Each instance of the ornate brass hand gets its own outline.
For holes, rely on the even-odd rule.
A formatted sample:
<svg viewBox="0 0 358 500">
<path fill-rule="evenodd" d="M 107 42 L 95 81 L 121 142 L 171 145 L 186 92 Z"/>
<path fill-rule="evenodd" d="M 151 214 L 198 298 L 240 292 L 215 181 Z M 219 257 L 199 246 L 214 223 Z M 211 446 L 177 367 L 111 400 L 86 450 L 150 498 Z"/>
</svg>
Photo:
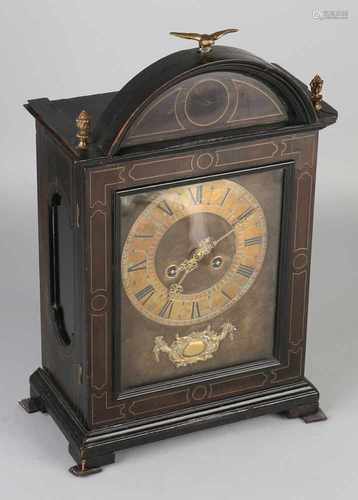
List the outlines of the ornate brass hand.
<svg viewBox="0 0 358 500">
<path fill-rule="evenodd" d="M 197 248 L 190 259 L 185 259 L 178 267 L 178 273 L 184 272 L 179 281 L 170 285 L 168 293 L 169 299 L 174 300 L 179 295 L 183 293 L 183 288 L 182 284 L 189 273 L 198 267 L 200 261 L 210 254 L 217 245 L 235 231 L 236 225 L 250 215 L 254 209 L 250 209 L 250 211 L 246 211 L 236 220 L 229 231 L 225 233 L 219 238 L 216 240 L 211 239 L 213 238 L 208 237 L 200 241 Z"/>
<path fill-rule="evenodd" d="M 227 34 L 236 32 L 240 31 L 237 29 L 226 29 L 222 30 L 209 34 L 191 33 L 179 32 L 170 32 L 170 34 L 176 36 L 180 38 L 195 40 L 199 42 L 199 50 L 203 53 L 207 53 L 211 51 L 214 44 L 216 40 Z"/>
<path fill-rule="evenodd" d="M 179 265 L 178 270 L 179 272 L 184 271 L 188 273 L 197 268 L 200 261 L 206 256 L 210 254 L 213 248 L 214 243 L 212 239 L 209 237 L 200 241 L 197 248 L 190 259 L 186 259 Z"/>
<path fill-rule="evenodd" d="M 188 274 L 198 267 L 199 262 L 209 255 L 214 247 L 214 242 L 209 236 L 199 242 L 198 246 L 195 250 L 191 258 L 184 260 L 178 267 L 178 273 L 184 272 L 180 279 L 177 283 L 172 284 L 169 289 L 169 298 L 174 299 L 178 295 L 180 295 L 183 291 L 182 284 Z"/>
</svg>

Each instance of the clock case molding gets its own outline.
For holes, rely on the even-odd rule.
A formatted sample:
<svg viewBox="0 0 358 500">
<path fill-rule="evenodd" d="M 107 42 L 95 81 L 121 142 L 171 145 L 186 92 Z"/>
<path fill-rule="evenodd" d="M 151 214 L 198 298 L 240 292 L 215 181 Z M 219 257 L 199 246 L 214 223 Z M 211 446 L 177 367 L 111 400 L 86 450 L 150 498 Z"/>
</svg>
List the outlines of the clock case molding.
<svg viewBox="0 0 358 500">
<path fill-rule="evenodd" d="M 217 45 L 206 56 L 195 49 L 176 52 L 149 66 L 118 92 L 52 101 L 45 99 L 30 100 L 24 107 L 36 118 L 42 349 L 42 366 L 30 376 L 30 399 L 22 401 L 27 410 L 49 412 L 66 437 L 72 457 L 87 470 L 113 462 L 115 451 L 137 444 L 266 413 L 284 413 L 292 417 L 318 414 L 319 392 L 304 376 L 311 242 L 318 132 L 336 121 L 338 113 L 323 100 L 321 111 L 315 111 L 307 86 L 277 65 L 268 63 L 243 50 Z M 113 337 L 114 306 L 113 293 L 114 236 L 113 225 L 115 196 L 118 192 L 184 180 L 192 181 L 234 173 L 246 173 L 279 167 L 284 169 L 284 191 L 277 310 L 275 356 L 272 360 L 244 365 L 147 386 L 120 395 L 114 390 Z M 187 116 L 192 126 L 186 127 L 179 106 L 187 99 L 175 100 L 183 88 L 187 98 L 193 85 L 206 79 L 219 80 L 225 87 L 228 78 L 240 81 L 237 102 L 230 95 L 218 119 L 199 123 Z M 93 132 L 88 149 L 82 152 L 76 145 L 76 117 L 83 108 L 92 116 Z M 175 114 L 175 109 L 182 128 L 168 125 L 159 130 L 163 114 L 170 120 Z M 262 113 L 263 106 L 274 106 L 275 113 Z M 240 121 L 240 106 L 244 106 L 247 119 Z M 239 120 L 232 122 L 235 111 Z"/>
</svg>

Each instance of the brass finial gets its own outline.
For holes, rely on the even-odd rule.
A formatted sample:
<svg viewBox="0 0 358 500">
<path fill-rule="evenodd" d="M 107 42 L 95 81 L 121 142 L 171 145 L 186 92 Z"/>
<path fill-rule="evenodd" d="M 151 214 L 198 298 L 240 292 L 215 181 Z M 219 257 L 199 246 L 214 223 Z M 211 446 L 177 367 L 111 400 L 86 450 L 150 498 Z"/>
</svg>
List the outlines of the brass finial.
<svg viewBox="0 0 358 500">
<path fill-rule="evenodd" d="M 219 31 L 210 34 L 188 33 L 182 32 L 170 32 L 170 34 L 181 38 L 194 40 L 199 42 L 199 51 L 205 54 L 211 51 L 216 41 L 223 36 L 230 33 L 238 32 L 238 29 L 227 29 Z"/>
<path fill-rule="evenodd" d="M 82 150 L 87 150 L 89 142 L 91 125 L 91 116 L 84 109 L 78 116 L 76 120 L 76 124 L 78 132 L 77 132 L 76 136 L 79 140 L 77 147 Z"/>
<path fill-rule="evenodd" d="M 310 82 L 311 98 L 313 105 L 316 111 L 320 111 L 322 108 L 322 92 L 323 84 L 324 82 L 318 74 L 316 74 Z"/>
</svg>

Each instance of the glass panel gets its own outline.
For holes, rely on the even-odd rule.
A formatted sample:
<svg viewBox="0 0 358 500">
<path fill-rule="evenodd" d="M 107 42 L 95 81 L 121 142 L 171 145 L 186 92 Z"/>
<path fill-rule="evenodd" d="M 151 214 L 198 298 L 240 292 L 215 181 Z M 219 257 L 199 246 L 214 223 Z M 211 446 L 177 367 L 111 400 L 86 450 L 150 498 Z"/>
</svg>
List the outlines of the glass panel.
<svg viewBox="0 0 358 500">
<path fill-rule="evenodd" d="M 191 135 L 203 134 L 220 130 L 240 128 L 254 125 L 267 124 L 287 121 L 287 111 L 284 104 L 267 85 L 248 76 L 232 72 L 212 72 L 206 74 L 193 77 L 179 83 L 159 96 L 137 117 L 123 141 L 123 145 L 131 145 L 168 140 Z"/>
<path fill-rule="evenodd" d="M 118 213 L 120 269 L 118 287 L 121 324 L 115 333 L 120 349 L 120 381 L 122 390 L 147 384 L 273 357 L 274 332 L 283 175 L 281 168 L 268 171 L 187 184 L 177 183 L 165 188 L 119 196 L 120 204 Z"/>
</svg>

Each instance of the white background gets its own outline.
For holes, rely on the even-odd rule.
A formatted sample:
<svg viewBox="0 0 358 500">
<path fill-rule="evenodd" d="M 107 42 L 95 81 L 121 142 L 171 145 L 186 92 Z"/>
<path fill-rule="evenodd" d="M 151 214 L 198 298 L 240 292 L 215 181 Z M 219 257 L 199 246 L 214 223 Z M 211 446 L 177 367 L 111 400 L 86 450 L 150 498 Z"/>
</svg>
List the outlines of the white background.
<svg viewBox="0 0 358 500">
<path fill-rule="evenodd" d="M 358 491 L 357 444 L 358 381 L 357 354 L 358 349 L 357 322 L 358 167 L 354 153 L 357 147 L 357 8 L 355 2 L 338 0 L 317 5 L 307 1 L 293 2 L 282 1 L 258 2 L 183 0 L 82 1 L 78 0 L 1 0 L 0 9 L 0 239 L 1 243 L 0 438 L 0 497 L 6 499 L 195 499 L 225 499 L 330 500 L 355 500 Z M 75 479 L 66 471 L 72 462 L 64 439 L 50 417 L 40 414 L 27 416 L 15 402 L 28 394 L 28 376 L 40 363 L 40 345 L 35 147 L 34 119 L 20 106 L 28 99 L 42 97 L 53 99 L 118 90 L 141 69 L 168 53 L 193 45 L 167 35 L 170 30 L 207 32 L 229 27 L 240 27 L 240 33 L 228 36 L 223 43 L 243 48 L 284 67 L 307 83 L 317 71 L 325 81 L 324 98 L 339 111 L 339 123 L 321 132 L 319 151 L 309 321 L 307 375 L 321 390 L 321 405 L 329 417 L 328 422 L 306 425 L 299 420 L 288 420 L 275 416 L 262 417 L 131 449 L 117 455 L 117 464 L 106 467 L 102 474 L 84 479 Z M 315 20 L 311 12 L 318 7 L 322 9 L 349 9 L 349 20 Z"/>
</svg>

